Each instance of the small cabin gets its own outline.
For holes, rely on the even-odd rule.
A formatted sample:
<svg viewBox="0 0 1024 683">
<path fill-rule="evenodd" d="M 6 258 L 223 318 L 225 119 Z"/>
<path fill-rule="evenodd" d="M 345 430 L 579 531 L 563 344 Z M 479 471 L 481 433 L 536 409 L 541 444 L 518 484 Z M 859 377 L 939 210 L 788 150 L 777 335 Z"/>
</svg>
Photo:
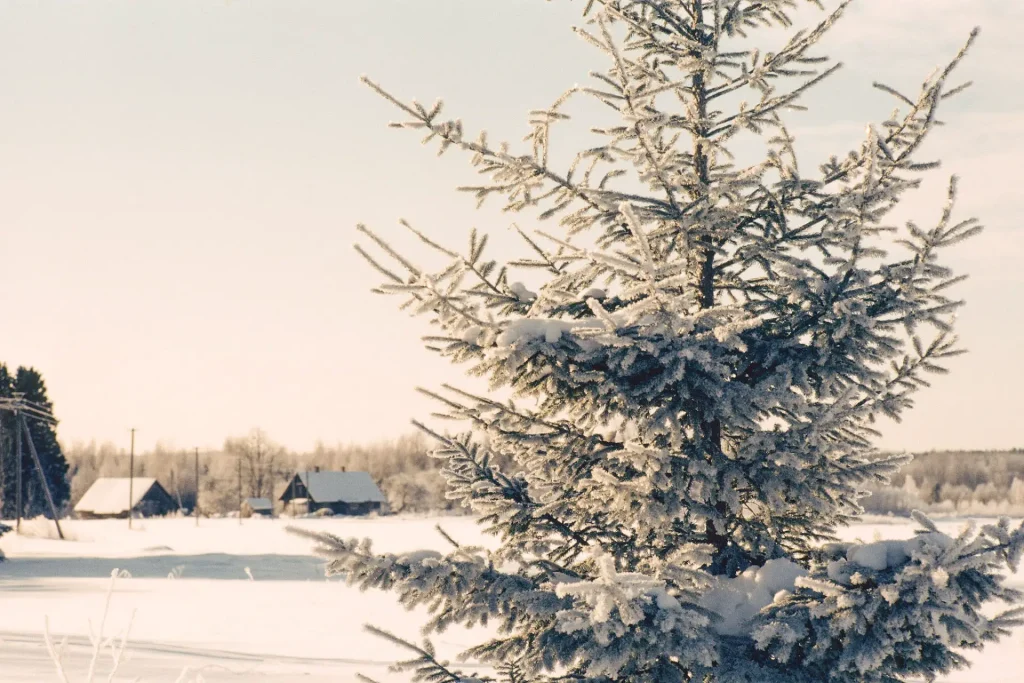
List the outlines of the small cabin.
<svg viewBox="0 0 1024 683">
<path fill-rule="evenodd" d="M 385 496 L 367 472 L 329 471 L 317 471 L 303 471 L 295 474 L 279 499 L 291 514 L 314 514 L 322 510 L 328 510 L 337 515 L 364 515 L 376 512 L 381 512 L 386 504 Z"/>
<path fill-rule="evenodd" d="M 179 507 L 176 501 L 156 479 L 143 477 L 127 478 L 102 477 L 96 480 L 74 507 L 74 511 L 81 519 L 127 518 L 130 510 L 133 517 L 149 517 L 166 515 L 177 511 Z"/>
<path fill-rule="evenodd" d="M 273 504 L 270 499 L 259 497 L 253 497 L 244 499 L 241 509 L 241 516 L 245 518 L 256 516 L 269 517 L 273 517 Z"/>
</svg>

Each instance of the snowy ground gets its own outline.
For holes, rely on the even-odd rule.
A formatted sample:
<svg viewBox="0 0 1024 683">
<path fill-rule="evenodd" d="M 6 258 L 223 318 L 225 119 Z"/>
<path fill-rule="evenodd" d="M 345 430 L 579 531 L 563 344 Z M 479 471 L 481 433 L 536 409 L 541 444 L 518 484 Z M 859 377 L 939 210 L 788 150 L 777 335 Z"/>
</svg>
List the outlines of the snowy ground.
<svg viewBox="0 0 1024 683">
<path fill-rule="evenodd" d="M 43 642 L 46 620 L 57 644 L 66 636 L 65 663 L 69 682 L 85 681 L 90 659 L 89 621 L 98 629 L 112 569 L 127 570 L 132 577 L 117 580 L 103 633 L 118 636 L 134 617 L 125 656 L 115 681 L 176 682 L 264 681 L 268 682 L 349 683 L 359 671 L 381 681 L 403 680 L 386 669 L 403 652 L 361 630 L 366 621 L 414 638 L 422 619 L 398 606 L 390 594 L 364 593 L 323 577 L 322 562 L 311 555 L 308 541 L 285 533 L 286 520 L 203 520 L 198 530 L 190 519 L 140 520 L 130 532 L 125 521 L 64 522 L 70 541 L 51 540 L 49 528 L 34 521 L 25 527 L 29 535 L 6 535 L 0 544 L 9 561 L 0 564 L 0 677 L 4 683 L 60 681 Z M 446 549 L 446 543 L 433 528 L 438 522 L 457 540 L 480 542 L 474 522 L 467 518 L 302 519 L 295 524 L 344 536 L 370 536 L 379 550 Z M 1024 632 L 974 655 L 976 667 L 946 679 L 951 683 L 1008 683 L 1021 681 L 1024 664 Z M 909 523 L 878 519 L 850 528 L 845 537 L 864 540 L 907 537 L 912 531 Z M 478 639 L 463 631 L 451 630 L 435 641 L 442 653 L 452 654 Z M 98 663 L 96 680 L 107 680 L 111 662 L 106 654 Z M 962 526 L 962 519 L 941 523 L 943 531 L 954 532 Z M 1024 589 L 1024 572 L 1013 578 Z"/>
</svg>

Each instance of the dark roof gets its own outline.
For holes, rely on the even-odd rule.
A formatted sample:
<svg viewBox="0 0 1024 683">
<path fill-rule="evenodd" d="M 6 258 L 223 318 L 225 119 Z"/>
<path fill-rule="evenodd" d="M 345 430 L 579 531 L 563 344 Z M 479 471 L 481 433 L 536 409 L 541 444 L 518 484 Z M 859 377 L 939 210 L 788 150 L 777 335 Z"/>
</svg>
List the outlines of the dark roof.
<svg viewBox="0 0 1024 683">
<path fill-rule="evenodd" d="M 306 488 L 311 499 L 318 503 L 332 503 L 336 502 L 353 503 L 371 502 L 386 503 L 386 498 L 368 473 L 364 472 L 316 471 L 303 471 L 296 474 Z M 287 488 L 281 499 L 288 494 Z"/>
</svg>

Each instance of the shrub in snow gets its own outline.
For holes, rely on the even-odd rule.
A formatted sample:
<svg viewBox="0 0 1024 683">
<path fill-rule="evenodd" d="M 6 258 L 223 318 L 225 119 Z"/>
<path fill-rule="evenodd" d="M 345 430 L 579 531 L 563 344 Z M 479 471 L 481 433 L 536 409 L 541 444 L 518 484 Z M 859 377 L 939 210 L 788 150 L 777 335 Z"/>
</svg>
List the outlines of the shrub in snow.
<svg viewBox="0 0 1024 683">
<path fill-rule="evenodd" d="M 103 610 L 98 623 L 98 631 L 90 620 L 88 637 L 91 649 L 86 671 L 81 679 L 73 675 L 68 669 L 65 657 L 68 642 L 66 636 L 56 643 L 49 629 L 49 618 L 44 616 L 44 642 L 58 681 L 62 683 L 74 683 L 80 679 L 84 683 L 93 683 L 102 679 L 108 682 L 120 680 L 117 675 L 121 666 L 126 660 L 126 653 L 129 642 L 129 636 L 135 617 L 134 609 L 127 624 L 119 634 L 105 635 L 111 600 L 118 580 L 132 577 L 128 571 L 115 568 L 110 573 L 111 578 L 106 591 Z M 203 683 L 204 679 L 200 673 L 190 677 L 191 667 L 184 667 L 174 683 Z M 168 579 L 175 579 L 181 576 L 184 566 L 178 566 L 168 575 Z M 109 662 L 105 677 L 101 672 L 104 667 L 99 660 L 108 658 Z M 135 678 L 137 683 L 142 679 Z"/>
<path fill-rule="evenodd" d="M 93 623 L 89 624 L 89 638 L 91 649 L 87 672 L 82 680 L 86 683 L 93 683 L 99 675 L 99 662 L 102 653 L 106 653 L 110 660 L 110 666 L 106 680 L 113 681 L 124 658 L 129 635 L 135 615 L 133 611 L 129 622 L 119 636 L 108 636 L 104 634 L 111 601 L 116 583 L 118 579 L 131 577 L 127 571 L 114 568 L 111 573 L 111 577 L 105 596 L 104 607 L 99 623 L 98 631 L 94 630 Z M 49 631 L 49 621 L 47 616 L 44 620 L 44 641 L 58 678 L 63 683 L 71 683 L 72 679 L 65 667 L 64 655 L 68 640 L 64 637 L 59 643 L 55 643 Z"/>
<path fill-rule="evenodd" d="M 470 508 L 499 542 L 495 551 L 457 546 L 449 553 L 380 554 L 365 542 L 314 534 L 333 571 L 358 585 L 395 591 L 405 606 L 425 606 L 432 614 L 427 634 L 455 625 L 495 624 L 498 630 L 464 654 L 494 667 L 505 680 L 893 683 L 942 674 L 965 663 L 960 650 L 978 647 L 1021 620 L 1021 611 L 986 618 L 983 604 L 1018 599 L 1000 580 L 1024 550 L 1024 532 L 1004 522 L 948 539 L 921 517 L 922 535 L 907 541 L 850 546 L 831 545 L 836 528 L 856 517 L 865 488 L 883 484 L 904 459 L 880 457 L 870 446 L 876 416 L 900 417 L 929 373 L 958 351 L 951 331 L 958 302 L 948 294 L 958 279 L 945 264 L 946 249 L 978 231 L 975 221 L 953 219 L 954 182 L 935 226 L 890 226 L 887 214 L 932 164 L 918 156 L 941 103 L 961 89 L 948 83 L 966 48 L 910 97 L 883 86 L 900 108 L 879 126 L 868 126 L 862 144 L 814 169 L 800 168 L 783 114 L 836 68 L 812 51 L 841 15 L 845 4 L 815 27 L 757 51 L 741 40 L 763 25 L 788 26 L 796 0 L 599 0 L 585 4 L 588 24 L 577 31 L 607 62 L 590 86 L 575 86 L 550 107 L 532 112 L 528 149 L 518 152 L 441 115 L 442 105 L 406 104 L 368 80 L 427 140 L 465 152 L 486 179 L 470 190 L 481 200 L 503 195 L 507 211 L 534 210 L 558 223 L 524 237 L 526 257 L 500 260 L 485 256 L 487 240 L 474 232 L 463 254 L 405 225 L 444 261 L 437 268 L 416 264 L 367 227 L 362 229 L 376 248 L 357 247 L 386 278 L 378 291 L 399 296 L 437 328 L 428 344 L 514 396 L 513 402 L 450 389 L 436 397 L 468 430 L 436 436 L 451 498 Z M 578 98 L 589 98 L 618 114 L 619 122 L 594 129 L 597 139 L 564 168 L 549 156 L 549 138 Z M 455 682 L 466 676 L 437 660 L 431 647 L 407 644 L 418 679 Z M 730 151 L 738 136 L 759 134 L 764 154 L 753 166 L 735 166 Z M 509 272 L 534 268 L 531 287 L 514 283 Z"/>
<path fill-rule="evenodd" d="M 20 535 L 24 537 L 54 540 L 62 540 L 56 528 L 52 519 L 40 515 L 30 519 L 23 519 L 21 526 Z M 81 540 L 78 536 L 75 523 L 64 520 L 62 523 L 62 529 L 64 536 L 63 540 L 73 541 Z"/>
</svg>

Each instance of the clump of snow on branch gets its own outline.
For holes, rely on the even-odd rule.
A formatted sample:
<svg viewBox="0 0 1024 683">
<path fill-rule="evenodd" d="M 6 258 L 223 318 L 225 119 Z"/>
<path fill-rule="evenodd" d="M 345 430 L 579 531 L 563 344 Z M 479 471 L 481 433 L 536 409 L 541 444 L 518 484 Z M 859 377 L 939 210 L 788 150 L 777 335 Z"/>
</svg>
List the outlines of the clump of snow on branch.
<svg viewBox="0 0 1024 683">
<path fill-rule="evenodd" d="M 805 568 L 787 559 L 773 559 L 759 567 L 755 566 L 748 568 L 734 578 L 718 578 L 710 590 L 702 595 L 700 604 L 719 615 L 722 619 L 714 624 L 719 633 L 730 635 L 749 633 L 750 623 L 763 608 L 790 595 L 796 586 L 797 579 L 808 574 Z"/>
</svg>

